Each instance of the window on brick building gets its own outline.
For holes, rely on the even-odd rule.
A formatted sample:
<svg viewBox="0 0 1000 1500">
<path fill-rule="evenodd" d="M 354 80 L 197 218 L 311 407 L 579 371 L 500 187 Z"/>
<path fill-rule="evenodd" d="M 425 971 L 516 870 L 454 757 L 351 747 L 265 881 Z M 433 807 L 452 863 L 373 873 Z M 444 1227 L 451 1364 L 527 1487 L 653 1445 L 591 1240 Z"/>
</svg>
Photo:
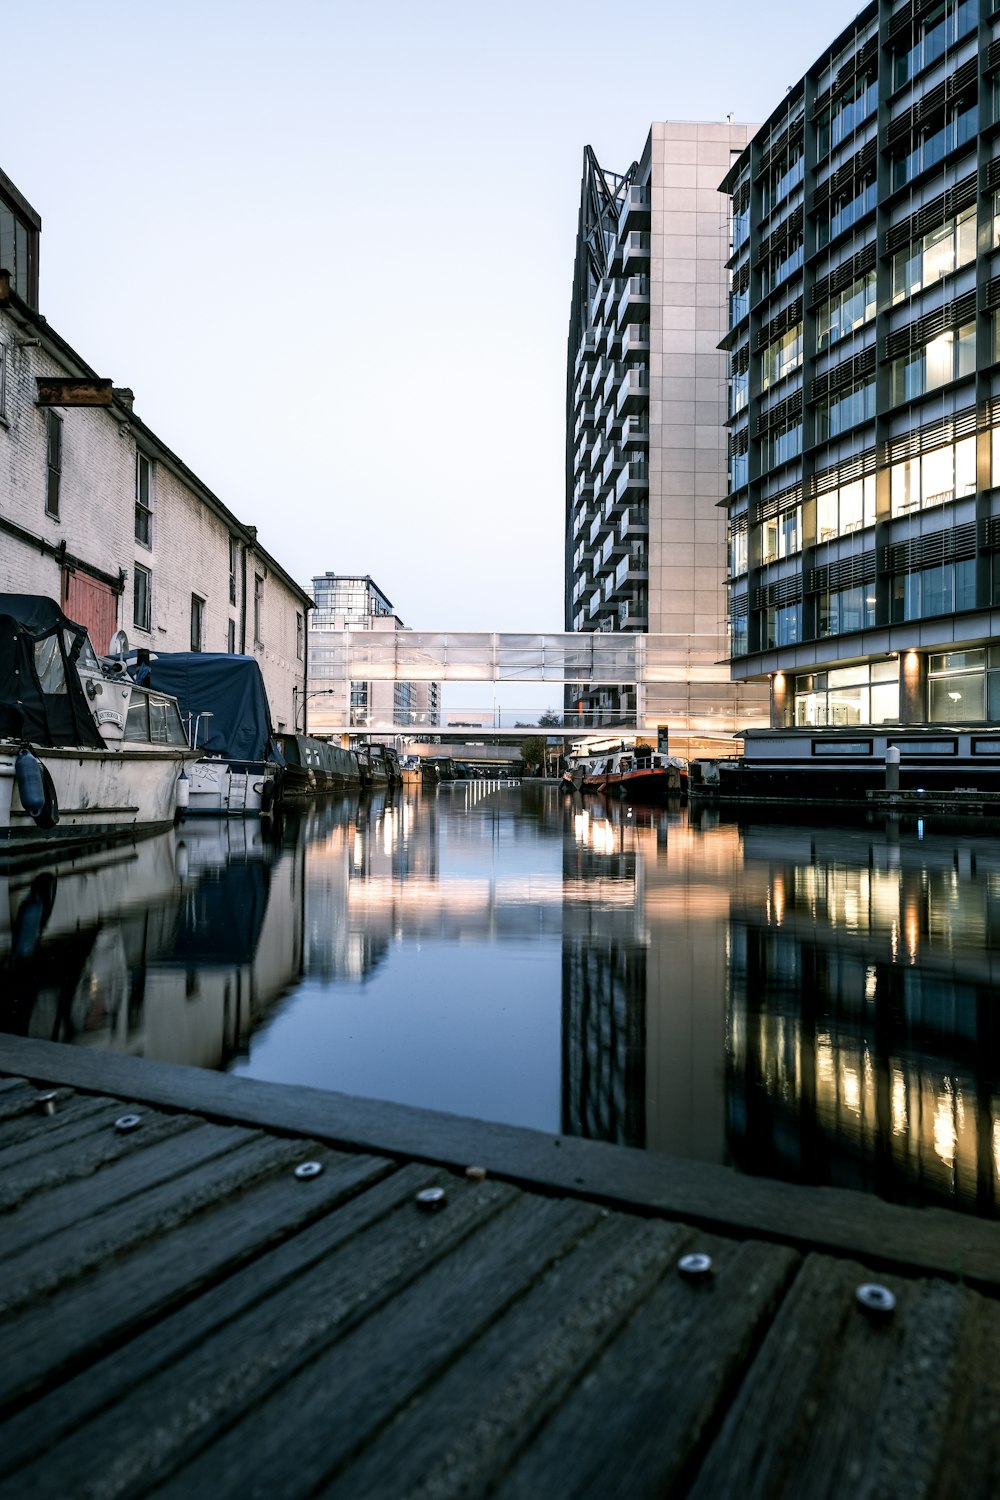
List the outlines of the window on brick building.
<svg viewBox="0 0 1000 1500">
<path fill-rule="evenodd" d="M 151 628 L 151 574 L 149 570 L 135 563 L 133 583 L 133 623 L 136 628 L 149 632 Z"/>
<path fill-rule="evenodd" d="M 192 652 L 200 652 L 203 648 L 204 616 L 205 601 L 199 596 L 192 594 L 191 599 L 191 612 L 190 619 L 191 629 L 190 640 Z"/>
<path fill-rule="evenodd" d="M 230 654 L 235 654 L 236 650 L 236 627 L 234 619 L 229 619 L 227 630 L 227 649 Z"/>
<path fill-rule="evenodd" d="M 62 418 L 49 408 L 46 412 L 47 455 L 46 514 L 54 518 L 59 518 L 60 485 L 62 458 Z"/>
<path fill-rule="evenodd" d="M 255 574 L 254 581 L 254 639 L 257 644 L 262 643 L 263 583 L 263 576 Z"/>
<path fill-rule="evenodd" d="M 146 454 L 137 451 L 136 456 L 134 533 L 136 540 L 145 547 L 152 547 L 152 463 Z"/>
<path fill-rule="evenodd" d="M 298 660 L 304 660 L 304 617 L 302 613 L 296 612 L 296 656 Z"/>
<path fill-rule="evenodd" d="M 6 344 L 0 343 L 0 420 L 7 420 L 7 393 L 9 352 Z"/>
<path fill-rule="evenodd" d="M 229 541 L 229 604 L 237 604 L 237 577 L 238 555 L 238 543 L 235 537 L 230 536 Z"/>
</svg>

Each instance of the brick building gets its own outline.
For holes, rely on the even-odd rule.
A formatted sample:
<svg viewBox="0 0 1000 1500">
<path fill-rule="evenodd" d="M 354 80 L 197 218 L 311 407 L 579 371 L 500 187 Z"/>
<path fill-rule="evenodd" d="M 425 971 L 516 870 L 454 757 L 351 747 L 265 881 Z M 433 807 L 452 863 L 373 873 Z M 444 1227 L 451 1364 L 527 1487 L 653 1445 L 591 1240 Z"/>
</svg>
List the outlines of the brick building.
<svg viewBox="0 0 1000 1500">
<path fill-rule="evenodd" d="M 308 595 L 258 543 L 256 528 L 241 523 L 134 411 L 132 392 L 99 377 L 38 313 L 39 217 L 6 176 L 0 172 L 0 592 L 41 593 L 59 599 L 66 614 L 87 626 L 98 652 L 106 652 L 116 630 L 124 629 L 132 646 L 164 651 L 195 650 L 252 654 L 259 660 L 276 728 L 292 729 L 296 699 L 305 691 Z"/>
</svg>

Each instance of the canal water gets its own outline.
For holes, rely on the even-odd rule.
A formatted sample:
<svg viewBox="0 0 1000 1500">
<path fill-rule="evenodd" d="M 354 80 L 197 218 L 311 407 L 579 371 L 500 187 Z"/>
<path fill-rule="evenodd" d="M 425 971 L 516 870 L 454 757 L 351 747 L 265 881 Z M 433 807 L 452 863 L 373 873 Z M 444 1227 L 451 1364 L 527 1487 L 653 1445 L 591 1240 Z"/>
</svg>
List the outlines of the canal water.
<svg viewBox="0 0 1000 1500">
<path fill-rule="evenodd" d="M 259 821 L 190 821 L 169 834 L 39 871 L 0 876 L 0 1026 L 9 1031 L 620 1143 L 795 1181 L 850 1186 L 901 1202 L 947 1206 L 996 1217 L 1000 1196 L 1000 845 L 974 831 L 932 831 L 917 823 L 811 826 L 568 797 L 554 784 L 462 782 L 426 790 L 328 800 L 288 816 L 272 835 Z"/>
</svg>

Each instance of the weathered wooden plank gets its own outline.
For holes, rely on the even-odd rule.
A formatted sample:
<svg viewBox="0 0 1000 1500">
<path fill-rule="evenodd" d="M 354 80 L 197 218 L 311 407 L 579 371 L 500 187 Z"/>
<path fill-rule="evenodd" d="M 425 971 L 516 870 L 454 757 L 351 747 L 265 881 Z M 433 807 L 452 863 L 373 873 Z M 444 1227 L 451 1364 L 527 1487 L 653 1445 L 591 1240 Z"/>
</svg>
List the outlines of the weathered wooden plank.
<svg viewBox="0 0 1000 1500">
<path fill-rule="evenodd" d="M 187 1216 L 192 1196 L 213 1198 L 226 1177 L 219 1159 L 236 1152 L 242 1157 L 237 1183 L 242 1183 L 244 1172 L 269 1170 L 271 1162 L 288 1157 L 288 1147 L 276 1151 L 274 1143 L 241 1127 L 200 1125 L 178 1137 L 159 1142 L 106 1166 L 90 1180 L 65 1182 L 7 1214 L 0 1249 L 0 1312 L 39 1292 L 30 1289 L 41 1275 L 46 1290 L 67 1276 L 75 1276 L 119 1250 L 169 1226 L 170 1221 Z M 255 1151 L 260 1159 L 256 1169 L 241 1165 L 252 1160 Z M 114 1135 L 114 1122 L 109 1113 L 107 1132 Z M 44 1242 L 44 1258 L 36 1253 L 38 1242 Z"/>
<path fill-rule="evenodd" d="M 204 1347 L 226 1326 L 252 1314 L 258 1303 L 298 1286 L 298 1280 L 321 1262 L 338 1257 L 346 1248 L 403 1206 L 410 1215 L 416 1191 L 446 1180 L 440 1169 L 415 1164 L 378 1179 L 364 1179 L 358 1195 L 325 1204 L 321 1216 L 301 1227 L 296 1225 L 281 1242 L 206 1290 L 63 1385 L 32 1403 L 0 1426 L 0 1446 L 6 1470 L 18 1477 L 0 1485 L 1 1500 L 51 1494 L 54 1472 L 84 1476 L 95 1470 L 109 1483 L 108 1455 L 113 1453 L 116 1477 L 162 1467 L 161 1452 L 169 1452 L 188 1436 L 184 1425 L 166 1446 L 158 1431 L 174 1422 L 173 1408 L 185 1389 L 176 1371 L 190 1351 Z M 511 1200 L 517 1191 L 501 1183 L 482 1184 L 468 1203 L 484 1219 Z M 138 1456 L 130 1459 L 125 1431 L 137 1422 L 146 1429 Z M 447 1216 L 437 1215 L 422 1228 L 433 1232 L 439 1225 L 453 1235 Z M 357 1295 L 366 1306 L 372 1284 L 361 1282 Z M 225 1386 L 225 1372 L 217 1375 L 216 1386 Z M 189 1413 L 187 1420 L 197 1426 L 197 1414 Z M 37 1457 L 30 1470 L 22 1467 Z"/>
<path fill-rule="evenodd" d="M 818 1249 L 865 1258 L 871 1265 L 938 1274 L 1000 1292 L 1000 1224 L 936 1209 L 911 1210 L 843 1189 L 805 1187 L 743 1176 L 728 1169 L 624 1148 L 300 1087 L 291 1087 L 21 1038 L 0 1036 L 0 1070 L 139 1099 L 211 1117 L 301 1134 L 330 1144 L 460 1167 L 475 1162 L 519 1185 L 542 1186 L 621 1206 L 646 1208 L 704 1227 L 774 1239 L 804 1250 Z"/>
<path fill-rule="evenodd" d="M 939 1453 L 939 1468 L 935 1479 L 934 1500 L 995 1500 L 1000 1493 L 1000 1362 L 996 1359 L 1000 1341 L 1000 1304 L 972 1293 L 964 1299 L 964 1318 L 954 1343 L 956 1358 L 945 1422 L 946 1438 Z M 925 1373 L 933 1386 L 934 1370 Z M 918 1369 L 922 1370 L 922 1351 L 918 1356 Z"/>
<path fill-rule="evenodd" d="M 716 1419 L 717 1410 L 746 1367 L 783 1294 L 799 1257 L 782 1248 L 751 1242 L 729 1245 L 709 1240 L 698 1244 L 714 1256 L 713 1276 L 705 1284 L 692 1284 L 677 1276 L 665 1279 L 611 1344 L 512 1468 L 490 1492 L 509 1500 L 530 1500 L 549 1494 L 641 1500 L 675 1492 Z"/>
<path fill-rule="evenodd" d="M 7 1127 L 6 1123 L 28 1114 L 36 1114 L 35 1099 L 38 1092 L 37 1087 L 22 1078 L 12 1077 L 1 1080 L 8 1086 L 0 1098 L 0 1120 L 5 1134 Z"/>
<path fill-rule="evenodd" d="M 6 1319 L 1 1327 L 4 1359 L 0 1364 L 0 1409 L 23 1401 L 31 1392 L 66 1380 L 79 1369 L 222 1277 L 230 1274 L 285 1236 L 292 1234 L 389 1169 L 387 1163 L 364 1156 L 337 1157 L 324 1148 L 310 1148 L 309 1156 L 325 1163 L 324 1173 L 306 1184 L 296 1179 L 289 1165 L 304 1158 L 302 1142 L 272 1142 L 231 1154 L 216 1163 L 217 1192 L 211 1189 L 211 1171 L 182 1205 L 188 1222 L 181 1221 L 179 1203 L 156 1235 L 63 1288 L 59 1293 Z"/>
<path fill-rule="evenodd" d="M 34 1105 L 0 1124 L 0 1165 L 12 1159 L 22 1159 L 32 1151 L 45 1151 L 50 1141 L 81 1133 L 92 1122 L 113 1106 L 113 1101 L 103 1097 L 85 1094 L 64 1095 L 60 1098 L 57 1112 L 51 1116 L 43 1114 Z M 12 1158 L 7 1155 L 16 1149 L 20 1151 L 20 1157 Z M 30 1096 L 32 1101 L 37 1097 L 38 1091 L 32 1088 Z M 120 1114 L 125 1106 L 118 1105 Z"/>
<path fill-rule="evenodd" d="M 197 1450 L 252 1405 L 256 1411 L 267 1393 L 378 1308 L 475 1229 L 509 1205 L 518 1191 L 500 1183 L 451 1184 L 449 1211 L 426 1218 L 412 1201 L 418 1188 L 444 1179 L 439 1169 L 412 1166 L 361 1196 L 176 1314 L 157 1329 L 159 1364 L 144 1381 L 142 1361 L 149 1352 L 138 1339 L 86 1375 L 106 1393 L 104 1408 L 91 1406 L 90 1420 L 61 1443 L 47 1442 L 42 1458 L 0 1488 L 0 1500 L 26 1500 L 68 1488 L 78 1497 L 97 1490 L 105 1500 L 150 1484 Z M 30 1410 L 34 1425 L 50 1412 L 57 1424 L 65 1419 L 67 1390 L 63 1388 Z M 9 1440 L 19 1436 L 4 1426 L 0 1439 L 6 1462 L 11 1465 Z M 163 1364 L 163 1344 L 176 1356 Z M 117 1394 L 126 1397 L 118 1406 L 107 1404 Z M 121 1385 L 108 1375 L 116 1365 Z"/>
<path fill-rule="evenodd" d="M 969 1467 L 979 1473 L 981 1495 L 998 1493 L 996 1397 L 999 1388 L 991 1357 L 978 1367 L 969 1360 L 967 1333 L 989 1319 L 996 1335 L 998 1308 L 973 1292 L 939 1281 L 887 1280 L 898 1301 L 893 1317 L 874 1323 L 856 1306 L 855 1291 L 869 1276 L 860 1265 L 810 1256 L 760 1349 L 691 1488 L 689 1500 L 791 1500 L 799 1495 L 836 1500 L 847 1493 L 861 1500 L 968 1493 Z M 968 1428 L 994 1400 L 992 1419 L 981 1421 L 974 1440 Z M 961 1484 L 947 1485 L 944 1472 L 957 1467 Z"/>
<path fill-rule="evenodd" d="M 525 1196 L 465 1241 L 450 1255 L 276 1391 L 261 1412 L 250 1413 L 157 1491 L 162 1500 L 195 1494 L 293 1497 L 309 1495 L 431 1378 L 436 1376 L 555 1260 L 598 1223 L 597 1211 L 584 1203 Z"/>
<path fill-rule="evenodd" d="M 194 1128 L 195 1122 L 191 1116 L 147 1113 L 142 1130 L 125 1135 L 108 1129 L 106 1105 L 81 1122 L 68 1122 L 50 1136 L 43 1136 L 44 1146 L 39 1150 L 35 1141 L 27 1141 L 0 1153 L 0 1209 L 12 1209 L 27 1198 L 71 1180 L 89 1177 L 103 1166 L 142 1151 L 159 1141 L 174 1137 Z"/>
<path fill-rule="evenodd" d="M 665 1274 L 670 1276 L 691 1232 L 664 1222 L 605 1212 L 604 1221 L 554 1266 L 427 1391 L 415 1398 L 323 1492 L 325 1500 L 353 1500 L 357 1497 L 420 1493 L 438 1497 L 486 1494 L 543 1422 L 550 1418 L 567 1393 Z"/>
</svg>

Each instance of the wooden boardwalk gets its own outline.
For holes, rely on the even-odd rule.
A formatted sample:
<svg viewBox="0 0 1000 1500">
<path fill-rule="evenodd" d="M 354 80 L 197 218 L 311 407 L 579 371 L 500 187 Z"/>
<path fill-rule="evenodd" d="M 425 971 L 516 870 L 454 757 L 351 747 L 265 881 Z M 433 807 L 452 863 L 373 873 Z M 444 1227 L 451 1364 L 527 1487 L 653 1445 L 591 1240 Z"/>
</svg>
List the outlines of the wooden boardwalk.
<svg viewBox="0 0 1000 1500">
<path fill-rule="evenodd" d="M 0 1040 L 1 1267 L 0 1498 L 223 1497 L 567 1497 L 856 1497 L 985 1500 L 1000 1493 L 1000 1226 L 931 1210 L 907 1211 L 838 1191 L 798 1189 L 606 1146 L 3 1036 Z M 895 1313 L 876 1320 L 859 1309 L 855 1288 L 876 1278 L 897 1296 Z M 707 1279 L 686 1280 L 677 1261 L 692 1251 L 713 1257 Z M 443 1208 L 424 1210 L 415 1195 L 435 1185 L 447 1191 Z M 41 1088 L 56 1090 L 53 1114 L 36 1100 Z M 322 1165 L 314 1176 L 295 1176 L 304 1161 Z"/>
</svg>

